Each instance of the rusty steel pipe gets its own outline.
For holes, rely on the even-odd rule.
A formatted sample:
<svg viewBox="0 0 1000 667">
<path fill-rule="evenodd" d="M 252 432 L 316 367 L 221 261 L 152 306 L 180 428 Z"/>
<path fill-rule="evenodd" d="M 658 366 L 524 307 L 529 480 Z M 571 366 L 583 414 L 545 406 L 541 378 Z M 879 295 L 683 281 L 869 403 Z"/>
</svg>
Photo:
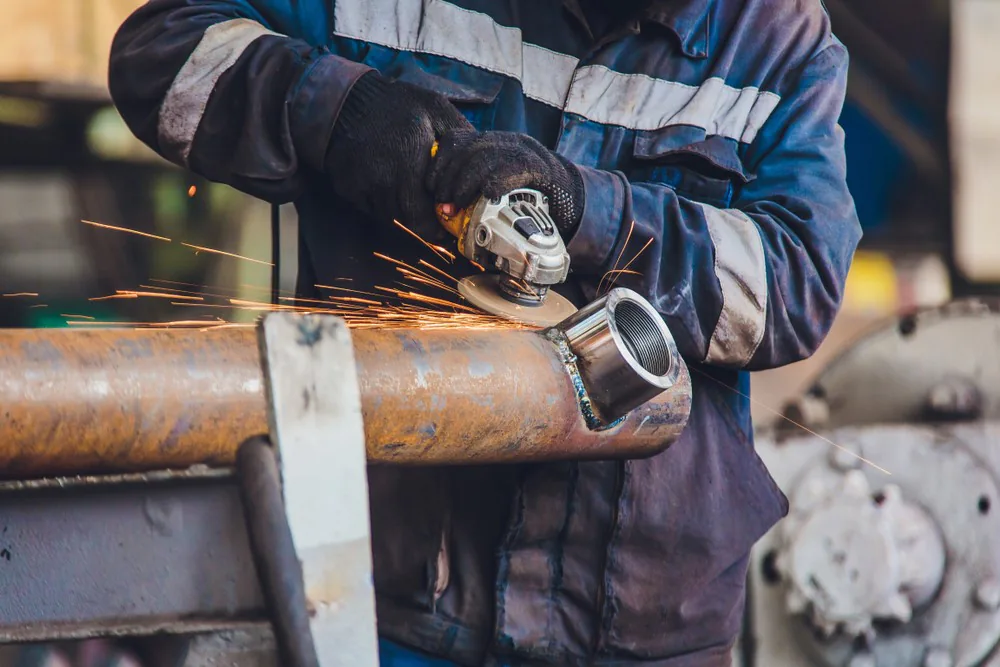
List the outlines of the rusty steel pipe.
<svg viewBox="0 0 1000 667">
<path fill-rule="evenodd" d="M 206 330 L 0 330 L 0 476 L 9 477 L 136 471 L 186 467 L 196 464 L 231 465 L 240 442 L 268 430 L 261 367 L 255 331 L 246 329 Z M 601 432 L 590 429 L 581 412 L 579 397 L 559 347 L 539 333 L 511 330 L 355 330 L 353 334 L 369 462 L 417 465 L 640 457 L 659 453 L 681 434 L 690 408 L 690 379 L 685 368 L 674 386 L 631 413 L 625 421 Z"/>
</svg>

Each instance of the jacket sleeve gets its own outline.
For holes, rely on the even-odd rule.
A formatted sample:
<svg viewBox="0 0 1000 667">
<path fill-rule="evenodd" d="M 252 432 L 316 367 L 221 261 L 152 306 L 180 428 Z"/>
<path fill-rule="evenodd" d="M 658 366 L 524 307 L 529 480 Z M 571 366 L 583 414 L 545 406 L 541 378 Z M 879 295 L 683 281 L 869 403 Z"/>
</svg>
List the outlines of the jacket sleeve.
<svg viewBox="0 0 1000 667">
<path fill-rule="evenodd" d="M 650 244 L 628 269 L 638 274 L 618 274 L 617 284 L 639 290 L 662 313 L 686 359 L 732 368 L 765 369 L 807 358 L 821 344 L 839 308 L 846 277 L 861 231 L 847 183 L 843 132 L 837 122 L 844 102 L 848 61 L 845 48 L 835 40 L 805 64 L 744 156 L 744 165 L 755 177 L 736 194 L 730 208 L 722 209 L 688 200 L 667 186 L 627 181 L 622 174 L 583 168 L 587 197 L 582 224 L 568 246 L 575 268 L 598 279 L 613 267 L 620 254 L 622 265 L 647 243 Z"/>
<path fill-rule="evenodd" d="M 110 54 L 109 85 L 113 101 L 129 127 L 142 141 L 169 160 L 215 181 L 225 183 L 273 203 L 293 200 L 302 189 L 308 171 L 321 169 L 324 155 L 340 107 L 354 82 L 371 68 L 331 54 L 326 48 L 280 33 L 311 22 L 327 25 L 323 16 L 302 17 L 300 3 L 283 0 L 151 0 L 129 17 L 116 34 Z M 296 29 L 297 38 L 307 34 L 308 28 Z"/>
</svg>

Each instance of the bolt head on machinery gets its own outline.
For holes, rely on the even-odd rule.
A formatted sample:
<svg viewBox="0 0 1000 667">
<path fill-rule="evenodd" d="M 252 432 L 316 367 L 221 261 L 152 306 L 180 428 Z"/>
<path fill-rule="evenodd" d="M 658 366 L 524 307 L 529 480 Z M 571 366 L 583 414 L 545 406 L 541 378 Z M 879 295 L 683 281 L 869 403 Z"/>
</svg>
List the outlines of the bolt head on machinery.
<svg viewBox="0 0 1000 667">
<path fill-rule="evenodd" d="M 909 622 L 915 608 L 925 605 L 932 599 L 943 578 L 946 557 L 944 543 L 932 519 L 920 508 L 905 501 L 898 486 L 888 485 L 875 495 L 864 473 L 858 470 L 850 470 L 842 477 L 802 479 L 795 493 L 795 506 L 779 529 L 782 543 L 776 564 L 788 586 L 785 605 L 789 613 L 806 615 L 814 628 L 827 638 L 839 632 L 855 638 L 873 634 L 875 621 Z"/>
<path fill-rule="evenodd" d="M 547 198 L 540 192 L 530 189 L 517 189 L 495 199 L 481 198 L 471 211 L 468 222 L 458 240 L 459 251 L 468 259 L 495 270 L 497 274 L 463 279 L 459 285 L 459 292 L 474 305 L 490 313 L 540 326 L 549 326 L 559 322 L 577 310 L 567 299 L 550 291 L 551 286 L 564 282 L 569 274 L 570 258 L 556 225 L 549 214 Z"/>
</svg>

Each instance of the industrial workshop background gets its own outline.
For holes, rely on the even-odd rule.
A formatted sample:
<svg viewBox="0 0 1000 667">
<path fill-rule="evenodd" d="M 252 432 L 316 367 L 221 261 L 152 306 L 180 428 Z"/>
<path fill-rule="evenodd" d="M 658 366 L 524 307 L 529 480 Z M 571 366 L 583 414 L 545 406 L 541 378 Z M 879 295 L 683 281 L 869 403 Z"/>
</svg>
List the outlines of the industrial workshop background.
<svg viewBox="0 0 1000 667">
<path fill-rule="evenodd" d="M 988 558 L 1000 536 L 990 505 L 1000 466 L 1000 446 L 990 426 L 974 420 L 995 416 L 1000 392 L 1000 328 L 991 299 L 1000 289 L 1000 231 L 994 197 L 1000 174 L 1000 2 L 988 0 L 825 0 L 836 33 L 852 53 L 847 103 L 841 120 L 847 136 L 848 176 L 865 234 L 851 273 L 844 308 L 826 343 L 811 360 L 753 376 L 754 411 L 764 457 L 787 492 L 826 457 L 825 445 L 813 439 L 794 448 L 787 443 L 814 436 L 776 416 L 780 412 L 811 428 L 855 427 L 852 446 L 893 461 L 897 480 L 918 480 L 946 468 L 971 489 L 972 518 L 956 516 L 951 526 L 932 525 L 936 499 L 881 494 L 879 505 L 895 506 L 918 537 L 921 564 L 941 570 L 928 581 L 902 582 L 899 590 L 922 590 L 901 610 L 890 597 L 865 606 L 850 592 L 830 592 L 836 600 L 805 622 L 788 614 L 804 606 L 792 564 L 804 538 L 790 528 L 773 531 L 758 550 L 745 637 L 737 653 L 745 666 L 794 667 L 805 665 L 1000 665 L 1000 657 L 987 658 L 1000 638 L 1000 582 L 989 577 L 972 583 L 976 609 L 988 611 L 989 620 L 969 617 L 960 594 L 943 601 L 942 583 L 955 560 Z M 135 140 L 110 104 L 105 85 L 108 46 L 115 30 L 140 0 L 7 0 L 0 25 L 0 328 L 83 328 L 104 323 L 243 323 L 253 321 L 271 299 L 271 212 L 268 205 L 169 165 Z M 870 494 L 871 481 L 850 476 L 851 461 L 832 460 L 811 486 L 813 494 L 830 500 L 830 522 L 863 512 L 836 494 Z M 902 449 L 944 437 L 910 418 L 936 406 L 970 430 L 949 436 L 963 441 L 962 453 Z M 295 213 L 287 206 L 281 210 L 281 290 L 291 290 L 295 276 Z M 863 642 L 825 643 L 810 637 L 845 618 L 858 626 Z M 904 623 L 931 606 L 942 632 L 924 625 L 919 631 L 881 629 L 887 619 Z M 854 554 L 875 579 L 889 576 L 875 565 L 881 554 Z M 961 492 L 941 482 L 942 507 L 965 507 L 952 496 Z M 900 340 L 921 341 L 918 351 L 899 352 Z M 808 523 L 809 506 L 796 515 L 796 495 L 791 520 Z M 873 422 L 905 422 L 873 431 L 863 426 Z M 925 389 L 946 405 L 924 405 Z M 964 383 L 963 368 L 975 379 L 971 388 Z M 864 375 L 873 369 L 885 371 L 878 379 Z M 3 592 L 4 562 L 0 557 L 0 588 Z M 972 524 L 977 517 L 990 517 L 990 524 Z M 963 397 L 976 405 L 963 412 Z"/>
<path fill-rule="evenodd" d="M 91 299 L 168 281 L 225 287 L 226 293 L 248 301 L 262 301 L 270 281 L 269 267 L 83 224 L 81 220 L 124 226 L 154 235 L 264 260 L 271 258 L 268 206 L 171 166 L 136 141 L 109 103 L 105 85 L 108 44 L 121 20 L 140 3 L 136 0 L 40 0 L 8 5 L 0 31 L 0 280 L 4 293 L 38 295 L 0 299 L 0 325 L 60 327 L 84 320 L 186 320 L 207 315 L 246 321 L 256 315 L 252 311 L 179 308 L 161 300 Z M 773 406 L 800 389 L 811 368 L 822 366 L 843 342 L 874 319 L 919 305 L 933 305 L 970 290 L 968 283 L 1000 282 L 1000 245 L 980 201 L 989 195 L 995 159 L 989 151 L 1000 121 L 975 109 L 990 109 L 990 73 L 977 70 L 993 59 L 979 51 L 992 48 L 981 17 L 955 23 L 978 4 L 925 0 L 900 7 L 896 0 L 833 0 L 827 4 L 837 33 L 852 51 L 849 96 L 842 122 L 847 134 L 850 183 L 866 233 L 851 278 L 844 313 L 825 347 L 811 362 L 756 377 L 758 399 Z M 296 258 L 293 253 L 281 262 L 283 289 L 293 285 Z M 283 235 L 294 239 L 294 210 L 282 211 Z M 758 407 L 757 420 L 770 420 L 768 412 Z M 956 182 L 950 164 L 967 177 Z"/>
</svg>

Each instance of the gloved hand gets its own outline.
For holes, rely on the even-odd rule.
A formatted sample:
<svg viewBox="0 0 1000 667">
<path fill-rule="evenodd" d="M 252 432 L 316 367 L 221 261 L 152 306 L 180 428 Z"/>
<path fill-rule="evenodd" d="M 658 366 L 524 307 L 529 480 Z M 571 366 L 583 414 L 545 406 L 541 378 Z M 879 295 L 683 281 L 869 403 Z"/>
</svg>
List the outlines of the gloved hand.
<svg viewBox="0 0 1000 667">
<path fill-rule="evenodd" d="M 523 134 L 510 132 L 478 132 L 465 130 L 455 130 L 444 135 L 439 141 L 439 148 L 430 168 L 428 184 L 438 204 L 451 204 L 458 210 L 468 207 L 481 195 L 494 198 L 518 188 L 533 188 L 548 196 L 550 213 L 564 238 L 568 238 L 580 223 L 584 208 L 584 184 L 579 170 L 568 160 L 548 149 L 532 137 Z"/>
<path fill-rule="evenodd" d="M 391 81 L 377 72 L 369 72 L 357 81 L 345 101 L 334 128 L 325 159 L 325 169 L 336 193 L 367 214 L 386 222 L 398 220 L 428 240 L 447 238 L 447 234 L 438 222 L 431 193 L 426 187 L 426 170 L 431 157 L 431 150 L 435 139 L 450 130 L 472 131 L 472 126 L 460 112 L 443 96 L 403 82 Z"/>
</svg>

